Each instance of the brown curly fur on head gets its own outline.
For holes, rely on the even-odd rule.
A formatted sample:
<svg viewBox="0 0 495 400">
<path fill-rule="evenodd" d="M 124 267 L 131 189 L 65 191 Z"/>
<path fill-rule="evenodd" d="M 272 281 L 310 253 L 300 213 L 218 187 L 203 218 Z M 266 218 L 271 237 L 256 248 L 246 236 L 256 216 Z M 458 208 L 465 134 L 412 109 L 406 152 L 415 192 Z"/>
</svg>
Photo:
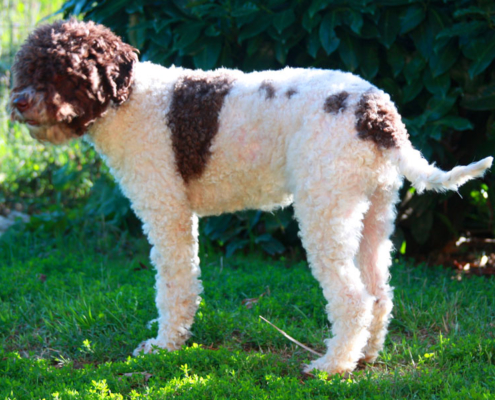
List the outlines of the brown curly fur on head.
<svg viewBox="0 0 495 400">
<path fill-rule="evenodd" d="M 25 94 L 36 107 L 44 107 L 43 110 L 33 110 L 32 114 L 41 119 L 38 123 L 45 125 L 64 125 L 58 129 L 65 135 L 79 136 L 85 133 L 90 124 L 103 114 L 111 102 L 120 105 L 130 96 L 133 73 L 133 65 L 137 60 L 136 49 L 125 43 L 107 28 L 92 22 L 83 22 L 72 19 L 41 26 L 31 33 L 17 54 L 12 69 L 14 80 L 14 86 L 11 101 L 20 93 Z M 26 121 L 29 117 L 21 118 L 13 109 L 13 118 Z M 45 134 L 44 140 L 51 139 Z"/>
</svg>

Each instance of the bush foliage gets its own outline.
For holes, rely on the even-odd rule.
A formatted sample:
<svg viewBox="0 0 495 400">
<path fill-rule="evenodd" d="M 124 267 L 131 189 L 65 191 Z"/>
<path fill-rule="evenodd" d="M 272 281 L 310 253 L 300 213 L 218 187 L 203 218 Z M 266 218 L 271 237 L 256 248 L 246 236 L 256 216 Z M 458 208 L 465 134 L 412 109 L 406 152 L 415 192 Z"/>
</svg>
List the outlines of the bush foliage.
<svg viewBox="0 0 495 400">
<path fill-rule="evenodd" d="M 391 94 L 406 122 L 413 142 L 430 160 L 438 162 L 445 169 L 494 153 L 495 107 L 495 3 L 486 0 L 422 1 L 406 0 L 353 1 L 307 0 L 228 1 L 224 0 L 112 1 L 68 0 L 61 10 L 65 15 L 77 14 L 107 25 L 140 50 L 142 60 L 150 60 L 166 65 L 175 64 L 193 68 L 209 69 L 221 66 L 237 68 L 247 71 L 289 66 L 341 69 L 357 73 Z M 466 230 L 488 235 L 493 233 L 493 208 L 489 200 L 494 197 L 492 181 L 468 183 L 461 191 L 463 202 L 456 194 L 416 196 L 413 190 L 406 187 L 400 209 L 398 243 L 407 240 L 409 250 L 442 245 L 446 239 Z M 212 239 L 240 249 L 252 241 L 254 233 L 259 242 L 270 241 L 264 226 L 268 217 L 260 216 L 253 230 L 238 217 L 237 231 L 221 238 L 224 221 L 208 222 L 206 229 Z M 270 242 L 270 249 L 283 249 L 276 242 Z M 277 229 L 281 231 L 286 228 L 281 224 Z"/>
</svg>

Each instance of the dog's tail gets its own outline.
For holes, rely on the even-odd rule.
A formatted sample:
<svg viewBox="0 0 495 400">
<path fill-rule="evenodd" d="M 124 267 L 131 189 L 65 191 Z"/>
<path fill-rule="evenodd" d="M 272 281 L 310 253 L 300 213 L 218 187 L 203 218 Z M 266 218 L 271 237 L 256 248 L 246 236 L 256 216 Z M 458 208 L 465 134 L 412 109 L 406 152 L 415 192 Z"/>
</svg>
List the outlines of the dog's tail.
<svg viewBox="0 0 495 400">
<path fill-rule="evenodd" d="M 459 186 L 472 179 L 483 176 L 486 170 L 492 166 L 493 157 L 488 157 L 466 166 L 459 166 L 454 168 L 450 171 L 444 171 L 429 163 L 421 154 L 418 150 L 414 149 L 410 143 L 406 142 L 401 147 L 396 150 L 397 164 L 400 171 L 412 184 L 420 194 L 425 190 L 433 190 L 440 192 L 451 190 L 457 190 Z"/>
</svg>

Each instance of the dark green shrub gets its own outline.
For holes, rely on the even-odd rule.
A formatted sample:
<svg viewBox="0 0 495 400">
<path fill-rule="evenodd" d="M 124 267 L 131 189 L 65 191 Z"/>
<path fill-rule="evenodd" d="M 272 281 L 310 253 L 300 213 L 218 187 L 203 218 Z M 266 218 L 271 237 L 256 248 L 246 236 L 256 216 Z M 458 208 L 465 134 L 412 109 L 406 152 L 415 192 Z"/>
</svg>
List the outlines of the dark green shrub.
<svg viewBox="0 0 495 400">
<path fill-rule="evenodd" d="M 246 71 L 293 66 L 341 69 L 357 73 L 390 93 L 404 117 L 414 144 L 431 160 L 435 160 L 446 169 L 460 163 L 467 163 L 494 152 L 495 108 L 495 72 L 493 66 L 495 55 L 495 2 L 486 0 L 432 0 L 428 2 L 409 0 L 353 0 L 279 0 L 253 1 L 201 0 L 138 1 L 70 0 L 62 7 L 65 14 L 79 14 L 109 26 L 141 50 L 141 58 L 166 65 L 177 64 L 187 67 L 208 69 L 220 66 L 239 68 Z M 424 248 L 426 242 L 437 247 L 462 231 L 471 230 L 487 235 L 493 233 L 493 208 L 488 200 L 494 197 L 493 180 L 487 179 L 482 187 L 480 181 L 468 184 L 461 191 L 464 201 L 459 201 L 457 194 L 416 196 L 412 190 L 404 190 L 404 201 L 400 208 L 399 237 L 407 239 L 408 249 Z"/>
</svg>

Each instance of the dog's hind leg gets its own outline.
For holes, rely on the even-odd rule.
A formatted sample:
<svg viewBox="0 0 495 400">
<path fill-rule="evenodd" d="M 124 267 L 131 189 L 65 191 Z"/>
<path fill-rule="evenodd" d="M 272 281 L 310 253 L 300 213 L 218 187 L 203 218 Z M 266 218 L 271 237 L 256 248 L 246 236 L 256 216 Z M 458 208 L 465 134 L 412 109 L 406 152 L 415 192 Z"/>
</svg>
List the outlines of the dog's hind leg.
<svg viewBox="0 0 495 400">
<path fill-rule="evenodd" d="M 362 356 L 362 350 L 368 341 L 374 298 L 368 294 L 354 259 L 357 253 L 361 234 L 363 217 L 369 206 L 369 200 L 365 192 L 366 180 L 355 171 L 342 171 L 335 167 L 340 164 L 336 162 L 331 168 L 321 168 L 329 174 L 323 178 L 318 178 L 320 166 L 313 166 L 311 175 L 299 176 L 297 188 L 294 192 L 294 201 L 295 213 L 300 225 L 301 236 L 312 272 L 322 287 L 324 296 L 328 302 L 326 309 L 332 327 L 333 337 L 326 340 L 327 351 L 324 356 L 310 363 L 305 370 L 319 369 L 331 374 L 349 372 L 355 369 L 357 362 Z"/>
<path fill-rule="evenodd" d="M 391 318 L 392 302 L 392 289 L 389 284 L 390 275 L 389 270 L 391 263 L 391 256 L 392 244 L 389 238 L 394 229 L 395 214 L 395 205 L 399 199 L 398 192 L 401 183 L 397 178 L 391 185 L 378 187 L 372 196 L 370 208 L 366 214 L 364 220 L 363 236 L 361 240 L 357 260 L 363 280 L 369 293 L 374 296 L 375 300 L 373 307 L 373 317 L 370 328 L 370 337 L 364 351 L 363 361 L 374 362 L 383 346 L 387 332 L 387 328 Z"/>
</svg>

